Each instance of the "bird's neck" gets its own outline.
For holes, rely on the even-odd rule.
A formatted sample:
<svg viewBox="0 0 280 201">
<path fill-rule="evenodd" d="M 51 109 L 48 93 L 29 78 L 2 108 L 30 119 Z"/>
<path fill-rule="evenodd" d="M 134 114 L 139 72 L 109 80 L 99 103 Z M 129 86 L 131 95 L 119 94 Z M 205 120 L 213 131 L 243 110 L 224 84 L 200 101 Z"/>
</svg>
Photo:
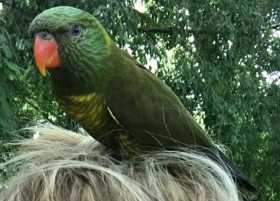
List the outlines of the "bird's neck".
<svg viewBox="0 0 280 201">
<path fill-rule="evenodd" d="M 89 72 L 78 71 L 76 72 L 73 70 L 72 72 L 70 67 L 66 66 L 62 66 L 58 69 L 52 70 L 51 71 L 50 70 L 53 89 L 55 94 L 69 96 L 75 96 L 75 95 L 79 96 L 84 95 L 91 94 L 96 91 L 95 90 L 95 80 L 93 76 L 93 73 Z"/>
<path fill-rule="evenodd" d="M 103 57 L 97 58 L 94 54 L 86 55 L 82 55 L 88 59 L 82 59 L 78 61 L 74 61 L 69 59 L 64 59 L 64 63 L 58 68 L 49 70 L 51 74 L 52 82 L 55 90 L 66 95 L 82 95 L 91 93 L 101 91 L 106 79 L 109 78 L 112 70 L 118 61 L 113 55 L 114 55 L 113 50 L 117 47 L 113 43 L 109 44 L 110 46 L 110 51 L 108 50 L 109 53 L 104 55 Z"/>
</svg>

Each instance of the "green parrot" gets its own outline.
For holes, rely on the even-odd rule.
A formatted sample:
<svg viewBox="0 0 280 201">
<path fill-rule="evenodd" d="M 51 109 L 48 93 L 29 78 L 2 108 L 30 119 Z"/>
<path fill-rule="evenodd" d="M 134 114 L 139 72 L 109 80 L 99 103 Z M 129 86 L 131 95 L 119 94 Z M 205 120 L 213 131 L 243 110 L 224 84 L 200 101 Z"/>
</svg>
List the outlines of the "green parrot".
<svg viewBox="0 0 280 201">
<path fill-rule="evenodd" d="M 73 7 L 61 6 L 46 10 L 37 16 L 32 22 L 29 30 L 34 38 L 34 57 L 39 70 L 42 75 L 46 75 L 46 68 L 50 73 L 53 90 L 59 104 L 69 116 L 81 124 L 87 132 L 104 145 L 118 153 L 123 149 L 130 153 L 137 155 L 146 151 L 166 149 L 173 150 L 179 147 L 188 147 L 201 150 L 222 165 L 225 164 L 239 184 L 251 191 L 255 190 L 246 177 L 228 160 L 224 154 L 217 149 L 212 141 L 187 110 L 179 99 L 170 88 L 127 53 L 116 46 L 108 34 L 96 18 L 87 12 Z"/>
</svg>

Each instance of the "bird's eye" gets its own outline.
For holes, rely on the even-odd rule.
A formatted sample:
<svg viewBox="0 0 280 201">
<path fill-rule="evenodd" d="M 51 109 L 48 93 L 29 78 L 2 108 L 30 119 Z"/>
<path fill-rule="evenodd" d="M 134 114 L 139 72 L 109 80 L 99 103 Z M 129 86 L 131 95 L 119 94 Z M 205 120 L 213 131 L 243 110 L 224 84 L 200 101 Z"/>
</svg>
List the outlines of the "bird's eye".
<svg viewBox="0 0 280 201">
<path fill-rule="evenodd" d="M 82 29 L 80 25 L 73 25 L 71 28 L 70 33 L 71 35 L 76 37 L 79 36 L 80 36 Z"/>
</svg>

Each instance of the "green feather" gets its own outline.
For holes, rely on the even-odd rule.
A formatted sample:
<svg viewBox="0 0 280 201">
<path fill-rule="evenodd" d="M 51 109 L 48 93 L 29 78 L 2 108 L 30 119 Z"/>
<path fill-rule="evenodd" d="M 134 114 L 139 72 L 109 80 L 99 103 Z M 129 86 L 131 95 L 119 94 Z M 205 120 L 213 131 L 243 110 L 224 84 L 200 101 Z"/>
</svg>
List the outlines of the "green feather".
<svg viewBox="0 0 280 201">
<path fill-rule="evenodd" d="M 36 17 L 31 24 L 30 33 L 35 34 L 41 31 L 47 31 L 54 35 L 59 47 L 59 52 L 61 59 L 61 66 L 51 71 L 52 81 L 57 100 L 71 117 L 76 120 L 94 137 L 106 146 L 118 153 L 122 152 L 129 156 L 152 150 L 167 149 L 177 149 L 183 146 L 188 146 L 200 149 L 223 166 L 224 162 L 241 182 L 250 187 L 246 178 L 214 145 L 212 141 L 195 121 L 172 90 L 159 79 L 143 67 L 134 59 L 125 52 L 117 47 L 95 17 L 84 11 L 70 7 L 57 7 L 45 11 Z M 81 36 L 77 37 L 69 36 L 69 28 L 78 23 L 82 28 Z"/>
</svg>

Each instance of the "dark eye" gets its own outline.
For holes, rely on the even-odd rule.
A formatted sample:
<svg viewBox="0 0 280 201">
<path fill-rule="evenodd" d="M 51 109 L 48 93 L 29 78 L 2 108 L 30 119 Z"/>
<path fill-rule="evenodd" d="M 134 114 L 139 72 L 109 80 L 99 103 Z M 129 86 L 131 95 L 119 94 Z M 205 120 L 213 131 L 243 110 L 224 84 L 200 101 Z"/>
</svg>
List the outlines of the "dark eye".
<svg viewBox="0 0 280 201">
<path fill-rule="evenodd" d="M 80 36 L 82 29 L 80 25 L 73 25 L 71 28 L 70 33 L 72 36 L 77 36 L 75 37 Z"/>
</svg>

